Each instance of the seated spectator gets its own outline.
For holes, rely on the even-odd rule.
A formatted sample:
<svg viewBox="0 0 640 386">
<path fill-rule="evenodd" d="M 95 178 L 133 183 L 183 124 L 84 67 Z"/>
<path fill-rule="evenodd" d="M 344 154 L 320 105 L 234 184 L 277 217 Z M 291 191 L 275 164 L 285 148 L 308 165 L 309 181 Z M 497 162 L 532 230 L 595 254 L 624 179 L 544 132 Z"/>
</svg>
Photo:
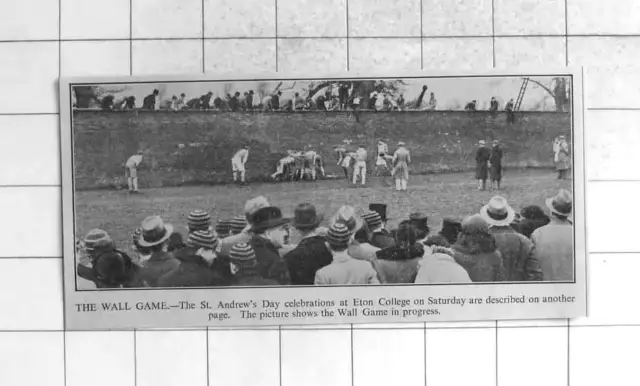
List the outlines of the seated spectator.
<svg viewBox="0 0 640 386">
<path fill-rule="evenodd" d="M 353 259 L 347 252 L 351 240 L 353 236 L 347 225 L 341 222 L 334 222 L 329 228 L 327 234 L 327 241 L 333 257 L 332 263 L 324 267 L 317 271 L 314 281 L 315 285 L 350 285 L 379 284 L 375 270 L 369 262 Z"/>
<path fill-rule="evenodd" d="M 296 285 L 313 285 L 316 272 L 321 268 L 331 263 L 333 258 L 331 253 L 328 248 L 326 238 L 317 233 L 317 229 L 323 219 L 322 215 L 318 215 L 314 205 L 308 203 L 304 203 L 299 205 L 295 208 L 293 221 L 291 225 L 300 233 L 301 239 L 296 247 L 283 256 L 289 270 L 291 284 Z"/>
<path fill-rule="evenodd" d="M 417 243 L 417 231 L 410 221 L 406 220 L 400 224 L 395 234 L 395 245 L 381 250 L 376 253 L 379 263 L 380 270 L 385 283 L 414 283 L 418 270 L 418 264 L 424 253 L 424 245 Z"/>
<path fill-rule="evenodd" d="M 507 280 L 501 256 L 496 244 L 495 239 L 489 231 L 489 224 L 479 215 L 474 215 L 465 218 L 462 222 L 462 229 L 457 241 L 452 247 L 455 261 L 465 269 L 473 282 L 495 282 Z"/>
<path fill-rule="evenodd" d="M 556 196 L 546 200 L 546 204 L 550 212 L 550 223 L 537 229 L 532 234 L 531 239 L 535 246 L 535 254 L 541 263 L 543 279 L 545 281 L 570 281 L 574 279 L 573 233 L 572 221 L 569 218 L 572 212 L 572 194 L 565 190 L 560 190 Z"/>
</svg>

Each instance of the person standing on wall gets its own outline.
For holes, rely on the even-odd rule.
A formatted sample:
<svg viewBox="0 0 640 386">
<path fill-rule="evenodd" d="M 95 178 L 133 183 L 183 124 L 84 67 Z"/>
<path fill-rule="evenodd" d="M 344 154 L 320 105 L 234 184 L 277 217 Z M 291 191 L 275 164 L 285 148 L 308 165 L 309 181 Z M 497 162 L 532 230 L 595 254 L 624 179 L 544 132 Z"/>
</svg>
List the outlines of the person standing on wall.
<svg viewBox="0 0 640 386">
<path fill-rule="evenodd" d="M 236 152 L 231 161 L 232 165 L 233 181 L 238 183 L 238 176 L 239 174 L 239 179 L 242 184 L 246 183 L 245 179 L 245 175 L 246 171 L 245 165 L 247 161 L 249 152 L 249 146 L 245 145 L 244 147 Z"/>
</svg>

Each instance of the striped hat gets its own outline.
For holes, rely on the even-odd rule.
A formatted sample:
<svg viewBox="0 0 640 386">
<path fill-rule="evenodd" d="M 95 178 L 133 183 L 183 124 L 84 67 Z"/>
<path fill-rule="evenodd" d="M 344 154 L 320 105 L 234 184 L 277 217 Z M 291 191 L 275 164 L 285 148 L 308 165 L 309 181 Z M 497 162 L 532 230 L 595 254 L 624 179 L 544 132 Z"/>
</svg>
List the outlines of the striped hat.
<svg viewBox="0 0 640 386">
<path fill-rule="evenodd" d="M 352 234 L 349 230 L 345 224 L 337 222 L 331 225 L 327 233 L 327 240 L 329 244 L 332 249 L 345 249 L 348 245 Z"/>
<path fill-rule="evenodd" d="M 199 230 L 193 232 L 189 234 L 188 239 L 186 244 L 190 247 L 210 249 L 213 250 L 218 246 L 219 240 L 212 231 L 207 231 Z"/>
<path fill-rule="evenodd" d="M 211 225 L 211 219 L 209 213 L 203 210 L 197 209 L 191 212 L 188 216 L 187 223 L 188 221 L 188 228 L 190 232 L 198 230 L 208 230 Z"/>
<path fill-rule="evenodd" d="M 374 230 L 378 227 L 382 225 L 382 221 L 381 217 L 379 213 L 375 211 L 369 211 L 362 215 L 363 220 L 366 222 L 369 229 Z"/>
<path fill-rule="evenodd" d="M 231 229 L 231 219 L 221 219 L 216 223 L 215 228 L 216 233 L 225 235 L 229 233 Z"/>
<path fill-rule="evenodd" d="M 255 253 L 252 247 L 245 243 L 239 243 L 234 245 L 231 249 L 229 254 L 229 258 L 230 262 L 242 268 L 251 268 L 256 266 L 257 262 Z"/>
<path fill-rule="evenodd" d="M 230 225 L 231 231 L 235 234 L 239 233 L 247 226 L 247 222 L 246 217 L 242 216 L 236 216 L 231 220 Z"/>
</svg>

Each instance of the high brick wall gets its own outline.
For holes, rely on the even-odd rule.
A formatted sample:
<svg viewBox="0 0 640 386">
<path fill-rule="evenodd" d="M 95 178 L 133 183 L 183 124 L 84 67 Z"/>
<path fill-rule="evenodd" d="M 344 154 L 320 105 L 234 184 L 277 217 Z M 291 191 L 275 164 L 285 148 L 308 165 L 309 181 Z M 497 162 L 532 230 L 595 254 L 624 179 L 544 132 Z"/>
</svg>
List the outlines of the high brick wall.
<svg viewBox="0 0 640 386">
<path fill-rule="evenodd" d="M 326 173 L 338 173 L 333 147 L 347 137 L 355 142 L 365 141 L 373 158 L 376 141 L 381 138 L 386 140 L 392 152 L 398 140 L 406 142 L 412 154 L 412 173 L 430 173 L 471 170 L 474 166 L 473 154 L 477 140 L 500 139 L 505 152 L 506 167 L 553 167 L 551 146 L 553 139 L 560 134 L 570 136 L 570 114 L 550 112 L 518 112 L 516 124 L 508 125 L 504 113 L 445 111 L 421 112 L 362 112 L 358 124 L 345 113 L 332 112 L 274 113 L 156 112 L 120 112 L 76 111 L 74 115 L 76 189 L 90 189 L 111 187 L 122 183 L 125 159 L 141 147 L 150 150 L 140 172 L 145 186 L 161 187 L 188 184 L 225 182 L 231 179 L 230 157 L 246 142 L 251 146 L 247 176 L 251 180 L 263 180 L 274 171 L 275 164 L 287 149 L 299 149 L 310 144 L 324 156 Z"/>
</svg>

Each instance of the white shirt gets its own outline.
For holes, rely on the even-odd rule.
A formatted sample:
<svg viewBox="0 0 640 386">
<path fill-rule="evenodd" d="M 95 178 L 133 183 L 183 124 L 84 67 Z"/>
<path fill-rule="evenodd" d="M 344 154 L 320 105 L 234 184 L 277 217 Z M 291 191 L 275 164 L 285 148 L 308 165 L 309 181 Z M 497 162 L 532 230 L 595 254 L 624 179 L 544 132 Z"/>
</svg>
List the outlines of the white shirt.
<svg viewBox="0 0 640 386">
<path fill-rule="evenodd" d="M 234 155 L 232 160 L 241 162 L 242 163 L 246 163 L 248 156 L 248 150 L 246 149 L 240 149 Z"/>
<path fill-rule="evenodd" d="M 361 162 L 365 162 L 367 159 L 367 153 L 365 149 L 363 148 L 359 148 L 356 152 L 355 157 L 356 161 Z"/>
<path fill-rule="evenodd" d="M 408 150 L 404 147 L 399 147 L 395 152 L 393 157 L 393 161 L 406 162 L 410 162 L 410 154 Z"/>
<path fill-rule="evenodd" d="M 126 167 L 130 167 L 128 168 L 134 167 L 138 167 L 140 164 L 142 160 L 143 156 L 139 154 L 135 154 L 128 158 L 128 159 L 126 163 Z"/>
<path fill-rule="evenodd" d="M 382 143 L 378 145 L 378 153 L 382 153 L 386 154 L 388 151 L 388 147 L 386 143 Z"/>
</svg>

